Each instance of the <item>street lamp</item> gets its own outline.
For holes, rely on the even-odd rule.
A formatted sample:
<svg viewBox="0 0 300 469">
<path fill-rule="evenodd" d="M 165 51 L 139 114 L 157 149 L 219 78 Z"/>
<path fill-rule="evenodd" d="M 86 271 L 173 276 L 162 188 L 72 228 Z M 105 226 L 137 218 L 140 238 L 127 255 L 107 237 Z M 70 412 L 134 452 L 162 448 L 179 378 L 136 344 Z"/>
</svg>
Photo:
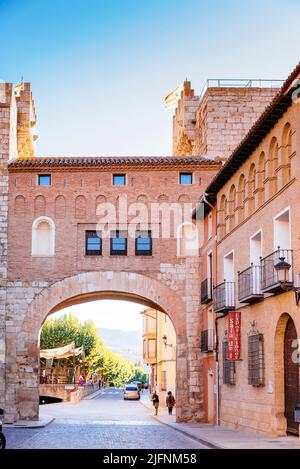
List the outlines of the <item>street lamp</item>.
<svg viewBox="0 0 300 469">
<path fill-rule="evenodd" d="M 286 286 L 288 282 L 288 277 L 289 271 L 292 265 L 285 261 L 285 257 L 279 257 L 279 261 L 274 265 L 275 271 L 276 269 L 278 279 L 284 289 Z"/>
<path fill-rule="evenodd" d="M 165 347 L 169 346 L 171 347 L 174 345 L 172 344 L 168 344 L 167 341 L 167 336 L 165 335 L 163 335 L 162 339 L 163 343 L 165 346 Z"/>
<path fill-rule="evenodd" d="M 281 288 L 285 291 L 294 291 L 295 293 L 295 299 L 297 306 L 299 306 L 300 300 L 300 288 L 291 286 L 289 280 L 289 273 L 291 266 L 292 265 L 285 261 L 285 257 L 279 257 L 279 260 L 274 266 L 275 271 L 276 269 L 278 281 L 280 282 L 281 286 Z"/>
</svg>

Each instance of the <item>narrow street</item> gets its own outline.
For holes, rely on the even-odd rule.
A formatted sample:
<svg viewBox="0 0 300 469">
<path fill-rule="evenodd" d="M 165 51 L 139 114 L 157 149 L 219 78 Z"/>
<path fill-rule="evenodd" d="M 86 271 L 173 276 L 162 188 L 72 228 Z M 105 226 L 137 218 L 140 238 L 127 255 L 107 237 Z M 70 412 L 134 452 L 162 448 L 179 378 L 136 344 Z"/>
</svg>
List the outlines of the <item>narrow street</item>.
<svg viewBox="0 0 300 469">
<path fill-rule="evenodd" d="M 107 388 L 102 395 L 90 400 L 84 400 L 76 404 L 60 403 L 41 406 L 41 412 L 55 417 L 55 421 L 43 429 L 5 428 L 8 448 L 23 449 L 130 449 L 207 449 L 206 447 L 153 419 L 151 411 L 138 401 L 123 401 L 122 389 Z"/>
</svg>

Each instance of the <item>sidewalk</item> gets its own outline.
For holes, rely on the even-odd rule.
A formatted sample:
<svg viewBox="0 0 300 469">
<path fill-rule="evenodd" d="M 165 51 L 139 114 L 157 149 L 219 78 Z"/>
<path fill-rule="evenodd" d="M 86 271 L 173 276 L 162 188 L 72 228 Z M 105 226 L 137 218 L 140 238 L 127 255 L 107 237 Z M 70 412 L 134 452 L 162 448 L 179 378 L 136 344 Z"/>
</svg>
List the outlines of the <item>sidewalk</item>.
<svg viewBox="0 0 300 469">
<path fill-rule="evenodd" d="M 197 441 L 214 449 L 296 449 L 300 450 L 300 438 L 294 437 L 276 437 L 261 436 L 253 432 L 242 430 L 232 430 L 217 426 L 206 424 L 180 423 L 176 423 L 176 416 L 169 416 L 166 408 L 160 408 L 158 417 L 152 416 L 161 423 L 170 427 L 192 438 Z M 153 405 L 149 398 L 149 393 L 141 395 L 141 403 L 153 411 Z"/>
</svg>

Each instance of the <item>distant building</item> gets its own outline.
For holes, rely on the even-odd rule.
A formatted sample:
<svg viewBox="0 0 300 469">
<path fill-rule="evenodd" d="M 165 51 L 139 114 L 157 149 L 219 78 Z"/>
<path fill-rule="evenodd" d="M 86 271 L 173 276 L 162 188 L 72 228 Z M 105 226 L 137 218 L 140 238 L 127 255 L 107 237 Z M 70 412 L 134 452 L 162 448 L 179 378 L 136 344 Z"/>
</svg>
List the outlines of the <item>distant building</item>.
<svg viewBox="0 0 300 469">
<path fill-rule="evenodd" d="M 169 317 L 162 312 L 148 307 L 143 313 L 143 360 L 146 365 L 150 365 L 151 369 L 150 380 L 150 391 L 156 390 L 159 394 L 161 399 L 161 403 L 164 405 L 167 391 L 171 391 L 176 395 L 176 335 L 174 327 Z"/>
</svg>

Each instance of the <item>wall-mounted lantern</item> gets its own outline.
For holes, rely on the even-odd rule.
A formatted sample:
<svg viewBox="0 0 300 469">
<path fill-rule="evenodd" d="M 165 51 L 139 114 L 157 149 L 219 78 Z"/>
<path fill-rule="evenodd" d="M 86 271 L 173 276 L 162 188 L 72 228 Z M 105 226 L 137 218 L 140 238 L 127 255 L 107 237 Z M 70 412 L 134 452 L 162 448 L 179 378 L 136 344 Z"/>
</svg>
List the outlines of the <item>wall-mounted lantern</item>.
<svg viewBox="0 0 300 469">
<path fill-rule="evenodd" d="M 300 300 L 300 287 L 295 287 L 291 286 L 289 279 L 289 273 L 291 266 L 292 265 L 285 261 L 285 257 L 280 257 L 278 262 L 274 265 L 274 269 L 275 269 L 277 273 L 278 281 L 280 282 L 281 286 L 282 289 L 288 291 L 294 291 L 295 295 L 295 297 L 296 305 L 299 306 Z"/>
<path fill-rule="evenodd" d="M 288 283 L 289 277 L 289 273 L 291 266 L 292 265 L 285 261 L 285 257 L 280 257 L 278 262 L 274 265 L 275 270 L 276 270 L 279 282 L 281 283 L 283 287 Z"/>
<path fill-rule="evenodd" d="M 170 346 L 168 347 L 172 347 L 174 345 L 172 344 L 168 344 L 167 341 L 167 336 L 165 335 L 163 335 L 162 340 L 165 347 Z"/>
</svg>

